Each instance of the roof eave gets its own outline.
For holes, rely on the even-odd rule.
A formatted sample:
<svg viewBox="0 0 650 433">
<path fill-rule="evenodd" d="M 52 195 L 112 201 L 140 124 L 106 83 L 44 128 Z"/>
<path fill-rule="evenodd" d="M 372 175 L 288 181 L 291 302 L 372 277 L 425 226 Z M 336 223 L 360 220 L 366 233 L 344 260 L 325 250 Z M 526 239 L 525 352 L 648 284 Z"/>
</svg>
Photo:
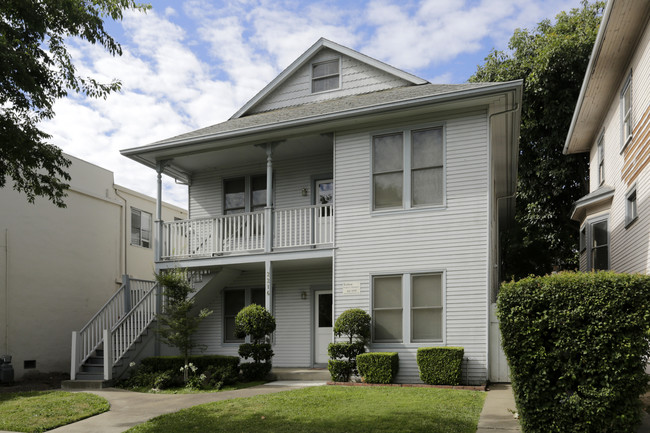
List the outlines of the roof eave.
<svg viewBox="0 0 650 433">
<path fill-rule="evenodd" d="M 198 144 L 231 138 L 242 137 L 254 134 L 302 126 L 343 119 L 353 122 L 355 117 L 403 108 L 415 107 L 422 105 L 443 103 L 452 100 L 464 100 L 512 90 L 521 92 L 524 80 L 516 80 L 472 89 L 468 89 L 423 97 L 404 100 L 341 111 L 331 113 L 272 123 L 251 127 L 193 137 L 188 137 L 159 144 L 154 144 L 120 150 L 122 155 L 143 163 L 141 154 L 172 149 L 178 147 Z M 151 163 L 146 164 L 151 167 Z"/>
</svg>

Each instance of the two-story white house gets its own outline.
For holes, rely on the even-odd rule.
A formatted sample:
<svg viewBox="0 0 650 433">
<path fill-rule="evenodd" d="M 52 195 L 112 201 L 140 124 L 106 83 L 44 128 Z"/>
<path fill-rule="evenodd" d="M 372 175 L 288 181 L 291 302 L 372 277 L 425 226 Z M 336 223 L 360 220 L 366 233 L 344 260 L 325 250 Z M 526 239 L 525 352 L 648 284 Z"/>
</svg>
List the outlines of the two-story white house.
<svg viewBox="0 0 650 433">
<path fill-rule="evenodd" d="M 618 272 L 647 273 L 650 268 L 650 201 L 650 29 L 650 2 L 643 0 L 610 0 L 605 10 L 564 148 L 564 154 L 589 152 L 590 170 L 590 192 L 575 203 L 571 217 L 580 223 L 580 269 L 584 271 L 595 269 L 610 269 Z"/>
<path fill-rule="evenodd" d="M 123 155 L 189 185 L 189 220 L 162 223 L 157 217 L 156 271 L 178 267 L 192 271 L 198 306 L 211 308 L 215 313 L 202 322 L 197 338 L 209 353 L 235 355 L 241 342 L 234 335 L 234 316 L 249 303 L 263 304 L 276 317 L 277 329 L 273 337 L 274 367 L 326 367 L 327 345 L 333 340 L 332 323 L 348 308 L 362 308 L 372 316 L 372 351 L 398 351 L 400 358 L 399 382 L 419 382 L 415 351 L 422 346 L 464 346 L 463 382 L 480 383 L 488 380 L 490 308 L 495 299 L 499 276 L 499 231 L 512 215 L 516 178 L 522 82 L 437 85 L 328 40 L 320 39 L 227 121 L 148 145 L 121 151 Z M 124 338 L 112 331 L 111 344 L 122 346 Z"/>
</svg>

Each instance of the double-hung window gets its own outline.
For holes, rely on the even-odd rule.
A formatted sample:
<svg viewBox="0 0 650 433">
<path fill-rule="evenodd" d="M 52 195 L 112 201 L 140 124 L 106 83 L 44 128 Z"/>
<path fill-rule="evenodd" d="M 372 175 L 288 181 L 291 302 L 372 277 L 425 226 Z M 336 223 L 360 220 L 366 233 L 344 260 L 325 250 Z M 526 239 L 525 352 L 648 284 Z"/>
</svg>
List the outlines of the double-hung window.
<svg viewBox="0 0 650 433">
<path fill-rule="evenodd" d="M 443 273 L 436 273 L 421 273 L 375 276 L 372 280 L 372 327 L 373 343 L 404 343 L 443 342 L 444 311 L 443 298 Z"/>
<path fill-rule="evenodd" d="M 152 214 L 135 208 L 131 208 L 131 244 L 147 248 L 151 248 L 152 218 Z"/>
<path fill-rule="evenodd" d="M 604 134 L 601 134 L 597 144 L 598 158 L 598 184 L 601 185 L 605 182 L 605 175 L 604 158 L 605 160 L 604 151 Z"/>
<path fill-rule="evenodd" d="M 622 147 L 625 147 L 631 138 L 633 133 L 632 112 L 632 75 L 630 72 L 621 93 L 621 103 L 622 135 Z"/>
<path fill-rule="evenodd" d="M 266 204 L 266 175 L 255 175 L 226 179 L 224 181 L 224 215 L 264 210 Z"/>
<path fill-rule="evenodd" d="M 444 205 L 444 149 L 443 130 L 441 126 L 432 128 L 407 130 L 386 134 L 372 136 L 372 192 L 373 210 L 404 209 L 427 206 Z"/>
<path fill-rule="evenodd" d="M 311 75 L 312 73 L 312 93 L 315 93 L 338 89 L 340 86 L 340 59 L 334 59 L 312 64 Z"/>
<path fill-rule="evenodd" d="M 258 305 L 265 306 L 265 302 L 264 289 L 260 288 L 255 288 L 251 289 L 231 289 L 225 290 L 223 295 L 224 305 L 224 324 L 223 341 L 226 343 L 242 343 L 245 339 L 240 339 L 235 336 L 235 317 L 244 307 L 253 303 Z"/>
<path fill-rule="evenodd" d="M 589 223 L 589 234 L 590 246 L 589 251 L 590 255 L 589 260 L 590 266 L 590 270 L 609 270 L 609 245 L 608 222 L 607 218 Z"/>
<path fill-rule="evenodd" d="M 636 220 L 638 216 L 637 209 L 637 190 L 635 184 L 626 194 L 626 218 L 625 216 L 626 227 Z"/>
</svg>

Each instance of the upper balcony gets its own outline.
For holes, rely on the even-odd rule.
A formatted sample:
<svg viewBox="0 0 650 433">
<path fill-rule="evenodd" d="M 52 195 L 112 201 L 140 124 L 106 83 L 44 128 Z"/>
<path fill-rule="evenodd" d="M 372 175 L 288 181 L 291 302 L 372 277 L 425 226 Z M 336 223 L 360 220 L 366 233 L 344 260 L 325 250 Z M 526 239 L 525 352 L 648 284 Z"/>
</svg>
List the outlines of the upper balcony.
<svg viewBox="0 0 650 433">
<path fill-rule="evenodd" d="M 320 204 L 308 206 L 273 210 L 269 212 L 265 210 L 227 215 L 211 218 L 193 219 L 162 223 L 162 250 L 160 260 L 165 261 L 173 261 L 233 255 L 259 254 L 271 251 L 288 251 L 312 248 L 333 246 L 334 219 L 332 204 Z M 271 214 L 271 225 L 266 223 L 267 214 Z"/>
</svg>

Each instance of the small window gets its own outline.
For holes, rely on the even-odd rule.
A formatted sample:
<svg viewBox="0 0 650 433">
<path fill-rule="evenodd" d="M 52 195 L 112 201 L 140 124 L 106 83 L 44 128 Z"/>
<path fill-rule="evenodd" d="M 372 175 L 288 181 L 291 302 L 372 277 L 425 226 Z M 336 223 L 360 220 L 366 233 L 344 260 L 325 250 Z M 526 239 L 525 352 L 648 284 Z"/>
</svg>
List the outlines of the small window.
<svg viewBox="0 0 650 433">
<path fill-rule="evenodd" d="M 245 341 L 244 339 L 238 339 L 235 335 L 235 317 L 244 307 L 253 303 L 265 307 L 265 298 L 264 289 L 258 288 L 253 289 L 242 289 L 226 290 L 223 297 L 224 303 L 224 335 L 223 339 L 225 343 L 241 343 Z"/>
<path fill-rule="evenodd" d="M 262 211 L 266 206 L 266 175 L 254 175 L 228 179 L 225 179 L 223 184 L 224 192 L 224 214 L 236 214 L 240 213 Z"/>
<path fill-rule="evenodd" d="M 340 63 L 338 59 L 326 61 L 312 64 L 312 93 L 316 93 L 321 92 L 338 89 L 340 86 Z"/>
<path fill-rule="evenodd" d="M 621 93 L 621 105 L 622 127 L 622 148 L 628 143 L 632 136 L 633 131 L 632 112 L 632 77 L 631 73 L 628 77 Z"/>
<path fill-rule="evenodd" d="M 152 215 L 149 213 L 135 208 L 131 208 L 131 244 L 147 248 L 151 248 L 152 219 Z"/>
<path fill-rule="evenodd" d="M 375 277 L 373 280 L 373 339 L 376 342 L 402 342 L 402 275 L 390 276 Z"/>
<path fill-rule="evenodd" d="M 628 226 L 638 218 L 637 210 L 637 196 L 636 185 L 626 195 L 626 226 Z"/>
<path fill-rule="evenodd" d="M 587 234 L 587 229 L 586 225 L 581 228 L 580 233 L 579 244 L 581 253 L 585 251 L 586 250 L 587 242 L 586 238 Z"/>
<path fill-rule="evenodd" d="M 601 134 L 600 138 L 599 138 L 597 146 L 598 152 L 598 177 L 599 185 L 603 184 L 605 180 L 604 159 L 604 145 L 603 141 L 604 134 Z"/>
<path fill-rule="evenodd" d="M 602 221 L 596 222 L 591 224 L 591 270 L 609 270 L 609 247 L 608 243 L 609 239 L 608 232 L 608 223 L 606 219 Z"/>
</svg>

